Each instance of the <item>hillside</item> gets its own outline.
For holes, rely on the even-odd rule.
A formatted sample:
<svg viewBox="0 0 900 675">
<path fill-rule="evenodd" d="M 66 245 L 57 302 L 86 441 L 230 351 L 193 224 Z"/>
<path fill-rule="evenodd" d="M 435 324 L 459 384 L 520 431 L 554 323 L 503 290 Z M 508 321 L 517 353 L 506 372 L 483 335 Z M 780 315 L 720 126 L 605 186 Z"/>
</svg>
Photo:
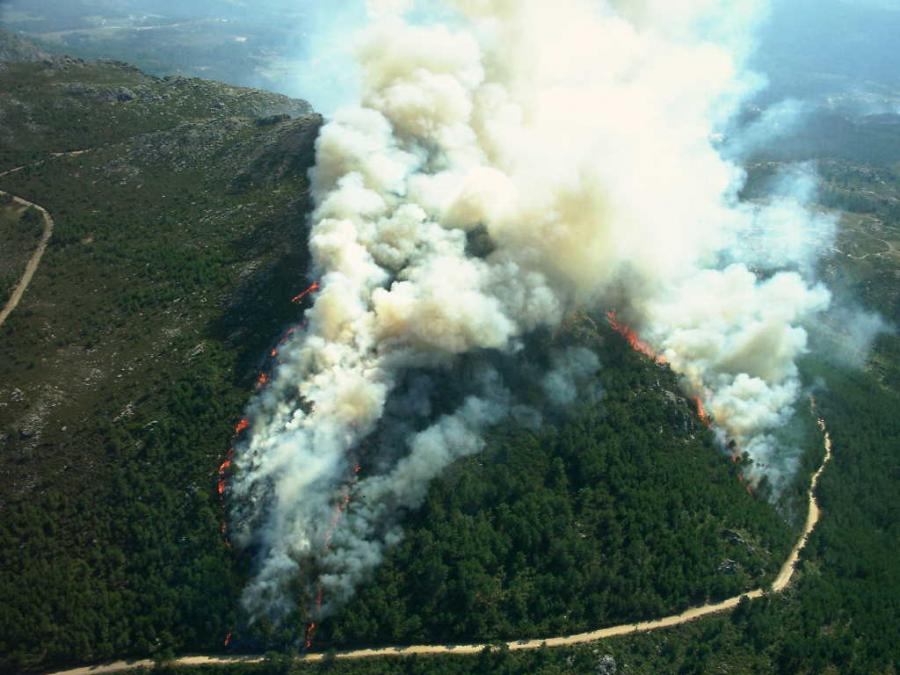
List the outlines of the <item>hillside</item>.
<svg viewBox="0 0 900 675">
<path fill-rule="evenodd" d="M 303 101 L 201 81 L 152 79 L 122 64 L 58 59 L 4 64 L 0 72 L 0 171 L 25 166 L 0 178 L 0 189 L 46 207 L 56 221 L 56 231 L 25 298 L 0 331 L 0 571 L 0 667 L 17 671 L 49 663 L 181 647 L 208 648 L 219 645 L 234 614 L 234 598 L 240 587 L 234 562 L 219 534 L 220 505 L 214 491 L 214 474 L 253 383 L 256 362 L 268 342 L 300 311 L 289 299 L 305 282 L 304 220 L 308 169 L 320 120 Z M 4 206 L 4 295 L 21 270 L 32 230 Z M 77 149 L 90 151 L 75 155 L 53 155 Z"/>
<path fill-rule="evenodd" d="M 322 644 L 414 644 L 539 637 L 579 632 L 609 625 L 663 616 L 771 583 L 792 544 L 792 531 L 763 499 L 750 497 L 740 479 L 742 468 L 723 457 L 690 401 L 681 396 L 674 374 L 632 351 L 620 336 L 587 323 L 577 324 L 569 338 L 589 346 L 604 359 L 597 381 L 603 392 L 599 401 L 587 402 L 531 431 L 511 426 L 496 429 L 484 453 L 457 463 L 453 470 L 433 483 L 426 506 L 409 520 L 403 542 L 387 557 L 372 583 L 332 620 L 325 621 L 318 635 Z M 815 449 L 815 434 L 809 433 L 808 445 Z"/>
<path fill-rule="evenodd" d="M 10 296 L 40 238 L 42 230 L 42 220 L 36 212 L 25 208 L 8 197 L 1 197 L 0 202 L 0 238 L 3 242 L 3 254 L 0 260 L 0 308 L 6 303 Z"/>
<path fill-rule="evenodd" d="M 49 153 L 101 148 L 155 132 L 170 131 L 188 124 L 201 125 L 211 134 L 214 126 L 228 128 L 232 119 L 246 120 L 284 114 L 295 117 L 311 114 L 308 103 L 280 95 L 191 78 L 173 77 L 158 78 L 149 76 L 132 67 L 118 61 L 90 61 L 64 56 L 46 56 L 35 49 L 29 50 L 28 43 L 10 33 L 0 32 L 0 54 L 9 53 L 13 58 L 4 62 L 0 74 L 0 120 L 0 165 L 6 169 L 42 159 Z"/>
</svg>

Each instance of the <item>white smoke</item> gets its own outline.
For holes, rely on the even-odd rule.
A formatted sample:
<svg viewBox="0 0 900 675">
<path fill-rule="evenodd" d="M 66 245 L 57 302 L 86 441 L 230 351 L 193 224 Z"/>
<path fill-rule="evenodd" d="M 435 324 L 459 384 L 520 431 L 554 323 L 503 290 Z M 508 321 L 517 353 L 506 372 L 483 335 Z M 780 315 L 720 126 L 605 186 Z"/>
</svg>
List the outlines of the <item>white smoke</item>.
<svg viewBox="0 0 900 675">
<path fill-rule="evenodd" d="M 462 355 L 486 351 L 514 353 L 529 332 L 556 326 L 575 309 L 603 309 L 605 296 L 625 288 L 635 324 L 712 413 L 721 435 L 771 467 L 771 431 L 785 422 L 799 393 L 796 360 L 807 348 L 803 321 L 828 306 L 829 292 L 804 280 L 806 245 L 801 241 L 781 254 L 790 271 L 751 269 L 738 243 L 749 231 L 773 239 L 809 220 L 797 203 L 745 206 L 736 199 L 745 174 L 717 151 L 713 139 L 759 82 L 743 68 L 753 29 L 763 14 L 761 3 L 749 0 L 620 0 L 450 0 L 434 3 L 453 18 L 438 23 L 403 19 L 412 2 L 371 2 L 372 23 L 358 51 L 363 80 L 360 105 L 337 112 L 318 139 L 310 249 L 321 290 L 307 316 L 309 327 L 286 344 L 272 383 L 250 406 L 251 435 L 238 451 L 233 492 L 238 542 L 256 549 L 258 568 L 244 598 L 252 612 L 278 616 L 295 606 L 289 583 L 301 574 L 308 598 L 323 594 L 319 615 L 348 597 L 397 537 L 403 512 L 422 503 L 430 479 L 456 458 L 482 449 L 481 430 L 517 410 L 498 376 L 487 370 L 458 409 L 434 420 L 428 400 L 408 406 L 410 425 L 386 434 L 394 453 L 374 452 L 372 436 L 411 370 L 449 376 Z M 544 388 L 557 402 L 573 401 L 576 375 L 598 367 L 594 359 L 576 352 L 546 378 Z M 491 243 L 477 254 L 471 250 L 476 235 Z M 359 477 L 353 472 L 357 458 L 365 465 Z"/>
<path fill-rule="evenodd" d="M 552 368 L 543 378 L 541 384 L 547 399 L 550 403 L 562 408 L 569 408 L 578 401 L 580 395 L 588 400 L 595 399 L 599 396 L 599 390 L 590 388 L 589 383 L 600 368 L 599 358 L 592 352 L 583 348 L 570 348 L 562 352 L 557 352 L 551 355 Z"/>
</svg>

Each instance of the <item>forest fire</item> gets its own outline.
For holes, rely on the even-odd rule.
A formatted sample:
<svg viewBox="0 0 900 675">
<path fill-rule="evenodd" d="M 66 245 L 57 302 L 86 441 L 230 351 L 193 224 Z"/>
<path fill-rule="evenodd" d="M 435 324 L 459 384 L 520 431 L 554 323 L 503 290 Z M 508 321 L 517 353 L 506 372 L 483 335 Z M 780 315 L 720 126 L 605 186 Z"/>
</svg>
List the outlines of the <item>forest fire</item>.
<svg viewBox="0 0 900 675">
<path fill-rule="evenodd" d="M 330 525 L 325 537 L 325 548 L 330 549 L 334 531 L 340 522 L 350 502 L 351 498 L 349 490 L 345 490 L 345 491 L 340 502 L 335 505 L 334 511 Z"/>
<path fill-rule="evenodd" d="M 227 454 L 226 458 L 219 467 L 218 471 L 220 475 L 223 475 L 226 470 L 231 466 L 233 460 L 234 450 L 230 449 Z"/>
<path fill-rule="evenodd" d="M 623 323 L 618 320 L 616 311 L 611 310 L 607 312 L 607 320 L 612 329 L 624 337 L 632 349 L 646 356 L 657 363 L 663 365 L 667 363 L 665 357 L 658 355 L 652 347 L 638 336 L 627 324 Z"/>
<path fill-rule="evenodd" d="M 257 381 L 257 387 L 263 387 L 268 383 L 269 379 L 269 375 L 264 372 L 259 374 Z"/>
<path fill-rule="evenodd" d="M 315 281 L 306 289 L 297 295 L 292 298 L 291 302 L 296 304 L 300 302 L 308 295 L 319 290 L 320 287 L 318 282 Z"/>
<path fill-rule="evenodd" d="M 344 486 L 340 500 L 334 506 L 332 518 L 324 538 L 324 548 L 329 551 L 332 546 L 332 538 L 335 531 L 349 506 L 352 499 L 351 492 L 351 486 L 356 483 L 362 467 L 358 462 L 353 464 L 352 470 L 353 475 L 348 484 Z M 317 625 L 315 622 L 310 622 L 306 629 L 305 646 L 307 650 L 312 648 Z M 324 599 L 324 591 L 320 584 L 317 590 L 315 602 L 315 615 L 320 614 Z"/>
<path fill-rule="evenodd" d="M 219 467 L 218 474 L 217 491 L 219 495 L 224 495 L 226 487 L 226 473 L 231 466 L 233 460 L 234 450 L 230 449 L 225 459 Z"/>
<path fill-rule="evenodd" d="M 246 430 L 249 426 L 249 420 L 243 418 L 235 425 L 234 430 L 235 434 L 239 434 Z"/>
<path fill-rule="evenodd" d="M 305 635 L 304 648 L 308 650 L 312 648 L 313 643 L 313 639 L 318 625 L 314 622 L 312 622 L 307 625 Z"/>
<path fill-rule="evenodd" d="M 304 645 L 307 650 L 311 649 L 313 645 L 313 641 L 317 627 L 316 622 L 310 622 L 306 628 Z M 315 604 L 316 608 L 317 615 L 321 610 L 324 598 L 324 592 L 321 586 L 319 586 L 317 592 Z"/>
<path fill-rule="evenodd" d="M 232 637 L 232 633 L 233 632 L 229 631 L 226 636 L 223 642 L 223 647 L 227 647 L 230 645 Z"/>
<path fill-rule="evenodd" d="M 694 399 L 696 406 L 698 416 L 701 421 L 705 426 L 709 427 L 711 426 L 711 422 L 710 418 L 700 397 L 696 396 Z"/>
</svg>

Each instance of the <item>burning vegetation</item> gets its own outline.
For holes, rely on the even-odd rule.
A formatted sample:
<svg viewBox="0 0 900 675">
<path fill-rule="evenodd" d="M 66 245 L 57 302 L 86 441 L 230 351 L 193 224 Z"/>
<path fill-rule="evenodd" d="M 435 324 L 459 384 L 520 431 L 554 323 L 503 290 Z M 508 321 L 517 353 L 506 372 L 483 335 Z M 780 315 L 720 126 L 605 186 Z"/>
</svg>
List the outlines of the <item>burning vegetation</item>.
<svg viewBox="0 0 900 675">
<path fill-rule="evenodd" d="M 631 347 L 636 351 L 646 356 L 658 364 L 664 365 L 668 362 L 665 357 L 657 354 L 655 350 L 646 342 L 642 340 L 630 326 L 618 320 L 617 311 L 611 310 L 607 312 L 607 320 L 612 329 L 624 337 Z"/>
<path fill-rule="evenodd" d="M 299 304 L 304 298 L 320 289 L 320 284 L 315 280 L 310 286 L 292 298 L 291 302 L 295 304 Z"/>
<path fill-rule="evenodd" d="M 702 423 L 709 428 L 712 426 L 711 420 L 707 412 L 702 400 L 700 396 L 695 396 L 694 401 L 696 406 L 697 414 Z"/>
</svg>

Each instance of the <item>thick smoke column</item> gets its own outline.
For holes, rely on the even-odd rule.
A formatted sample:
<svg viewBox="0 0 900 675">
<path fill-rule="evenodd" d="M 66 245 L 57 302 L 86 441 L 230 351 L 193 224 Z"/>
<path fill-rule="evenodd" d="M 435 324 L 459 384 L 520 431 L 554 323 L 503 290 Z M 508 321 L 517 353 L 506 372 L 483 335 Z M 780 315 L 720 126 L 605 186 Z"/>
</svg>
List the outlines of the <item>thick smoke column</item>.
<svg viewBox="0 0 900 675">
<path fill-rule="evenodd" d="M 233 498 L 238 542 L 256 547 L 259 567 L 244 596 L 251 612 L 277 617 L 296 606 L 289 584 L 302 577 L 313 610 L 321 614 L 348 597 L 398 536 L 401 513 L 422 503 L 429 480 L 457 458 L 482 449 L 481 430 L 515 411 L 515 401 L 497 373 L 485 368 L 455 412 L 431 412 L 428 397 L 411 395 L 410 373 L 446 374 L 467 354 L 516 351 L 530 331 L 556 326 L 575 309 L 603 309 L 609 297 L 704 403 L 724 439 L 733 439 L 764 467 L 774 451 L 770 433 L 787 419 L 800 391 L 795 359 L 807 349 L 803 320 L 828 307 L 829 293 L 802 279 L 803 245 L 776 266 L 745 254 L 747 236 L 769 237 L 808 218 L 796 204 L 742 205 L 737 199 L 744 173 L 719 153 L 713 140 L 758 83 L 742 69 L 749 35 L 762 14 L 756 1 L 657 0 L 605 2 L 582 0 L 456 0 L 439 3 L 444 21 L 414 23 L 403 18 L 411 2 L 370 3 L 372 20 L 358 51 L 364 89 L 359 105 L 339 111 L 320 133 L 313 179 L 315 205 L 309 243 L 321 289 L 307 317 L 308 326 L 279 351 L 283 361 L 250 409 L 251 434 L 237 454 Z M 571 400 L 578 378 L 597 370 L 596 358 L 577 351 L 557 355 L 543 385 L 553 401 Z M 380 420 L 401 398 L 411 424 L 390 453 L 366 459 Z M 366 469 L 356 476 L 358 458 Z"/>
</svg>

